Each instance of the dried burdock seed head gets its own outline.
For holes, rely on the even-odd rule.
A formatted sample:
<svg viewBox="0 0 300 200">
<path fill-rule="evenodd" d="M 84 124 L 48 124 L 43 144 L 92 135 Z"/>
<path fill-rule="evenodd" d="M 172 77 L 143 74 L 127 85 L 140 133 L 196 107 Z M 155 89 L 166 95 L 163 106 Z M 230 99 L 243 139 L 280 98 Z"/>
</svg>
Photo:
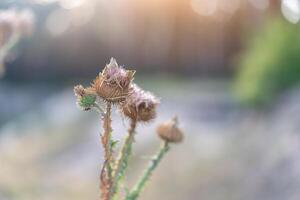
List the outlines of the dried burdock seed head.
<svg viewBox="0 0 300 200">
<path fill-rule="evenodd" d="M 182 130 L 178 128 L 178 121 L 177 117 L 174 117 L 174 118 L 158 125 L 156 131 L 160 138 L 168 142 L 173 143 L 178 143 L 182 141 L 184 136 Z"/>
<path fill-rule="evenodd" d="M 93 80 L 92 86 L 95 90 L 97 94 L 105 100 L 109 102 L 115 103 L 124 101 L 125 100 L 127 95 L 128 95 L 129 87 L 130 84 L 133 79 L 135 71 L 129 70 L 125 70 L 123 67 L 119 66 L 114 58 L 111 58 L 110 63 L 106 65 L 102 72 L 98 75 L 94 81 Z"/>
<path fill-rule="evenodd" d="M 77 98 L 77 103 L 78 107 L 86 111 L 90 110 L 93 106 L 95 106 L 96 99 L 96 95 L 92 88 L 85 88 L 81 85 L 78 85 L 74 87 L 74 91 L 75 95 Z"/>
<path fill-rule="evenodd" d="M 146 122 L 151 120 L 155 118 L 156 116 L 156 108 L 159 103 L 159 100 L 151 93 L 147 91 L 145 91 L 140 88 L 135 84 L 131 84 L 130 91 L 129 89 L 129 94 L 125 101 L 121 106 L 121 110 L 124 115 L 134 120 L 138 121 L 142 121 Z"/>
</svg>

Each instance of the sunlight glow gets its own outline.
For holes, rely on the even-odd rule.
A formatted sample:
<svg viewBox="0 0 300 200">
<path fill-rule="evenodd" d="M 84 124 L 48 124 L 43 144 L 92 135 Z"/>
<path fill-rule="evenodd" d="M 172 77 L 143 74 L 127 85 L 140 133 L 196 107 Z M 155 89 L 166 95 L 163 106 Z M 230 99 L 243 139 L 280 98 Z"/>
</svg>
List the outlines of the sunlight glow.
<svg viewBox="0 0 300 200">
<path fill-rule="evenodd" d="M 191 6 L 194 11 L 199 14 L 205 16 L 210 16 L 214 14 L 217 10 L 217 0 L 212 0 L 208 1 L 204 0 L 192 0 L 191 2 Z"/>
<path fill-rule="evenodd" d="M 224 1 L 220 1 L 219 3 L 220 11 L 222 11 L 230 15 L 232 15 L 239 9 L 240 5 L 240 0 L 231 0 L 229 4 L 228 2 L 223 0 Z"/>
<path fill-rule="evenodd" d="M 61 0 L 59 1 L 61 6 L 65 9 L 73 9 L 77 7 L 79 7 L 87 0 Z"/>
<path fill-rule="evenodd" d="M 79 7 L 75 8 L 71 10 L 70 9 L 71 21 L 72 25 L 76 26 L 80 26 L 83 25 L 87 23 L 91 20 L 95 13 L 95 6 L 92 4 L 85 3 Z"/>
<path fill-rule="evenodd" d="M 61 35 L 67 31 L 70 26 L 70 17 L 67 12 L 66 12 L 62 10 L 56 10 L 51 13 L 46 22 L 46 27 L 53 36 L 56 36 Z"/>
<path fill-rule="evenodd" d="M 241 1 L 243 0 L 231 0 L 229 4 L 227 0 L 209 0 L 211 1 L 203 0 L 191 0 L 190 5 L 191 3 L 191 8 L 198 14 L 204 16 L 212 17 L 214 20 L 221 21 L 227 20 L 231 18 L 238 10 L 241 6 Z"/>
<path fill-rule="evenodd" d="M 270 5 L 270 1 L 268 0 L 249 0 L 250 4 L 254 7 L 259 10 L 266 10 Z"/>
<path fill-rule="evenodd" d="M 72 9 L 76 8 L 80 6 L 84 3 L 85 3 L 90 0 L 32 0 L 33 2 L 42 4 L 46 4 L 51 3 L 58 2 L 61 7 L 65 9 Z"/>
</svg>

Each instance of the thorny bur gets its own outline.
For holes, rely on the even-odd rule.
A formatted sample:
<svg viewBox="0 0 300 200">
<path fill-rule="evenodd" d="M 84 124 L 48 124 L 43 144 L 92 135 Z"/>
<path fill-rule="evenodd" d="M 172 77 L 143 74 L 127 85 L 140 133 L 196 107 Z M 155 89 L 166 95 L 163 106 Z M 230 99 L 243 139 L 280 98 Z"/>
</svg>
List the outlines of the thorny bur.
<svg viewBox="0 0 300 200">
<path fill-rule="evenodd" d="M 92 86 L 95 90 L 98 95 L 106 101 L 109 102 L 115 103 L 119 102 L 124 101 L 126 97 L 128 94 L 130 84 L 133 79 L 133 78 L 135 71 L 127 70 L 126 71 L 123 67 L 119 66 L 114 58 L 111 58 L 110 63 L 106 65 L 102 72 L 98 75 L 94 81 L 93 80 Z"/>
<path fill-rule="evenodd" d="M 151 93 L 147 91 L 142 90 L 140 87 L 135 84 L 132 84 L 129 91 L 129 94 L 126 99 L 125 102 L 122 103 L 121 108 L 121 112 L 126 116 L 133 120 L 142 121 L 146 122 L 151 120 L 155 118 L 156 116 L 156 108 L 159 103 L 159 100 Z"/>
<path fill-rule="evenodd" d="M 77 102 L 78 107 L 86 111 L 91 109 L 94 105 L 95 106 L 96 99 L 96 95 L 93 90 L 92 88 L 85 88 L 81 85 L 78 85 L 74 87 L 74 92 L 77 99 L 76 104 Z"/>
</svg>

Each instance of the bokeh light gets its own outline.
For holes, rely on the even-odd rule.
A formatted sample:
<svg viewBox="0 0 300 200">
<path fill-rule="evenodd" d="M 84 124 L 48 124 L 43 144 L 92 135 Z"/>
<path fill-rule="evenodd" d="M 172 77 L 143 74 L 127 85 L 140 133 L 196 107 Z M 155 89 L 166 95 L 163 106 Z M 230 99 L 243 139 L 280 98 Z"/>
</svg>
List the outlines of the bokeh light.
<svg viewBox="0 0 300 200">
<path fill-rule="evenodd" d="M 217 7 L 218 5 L 217 0 L 212 0 L 208 1 L 204 0 L 191 0 L 191 5 L 194 11 L 199 14 L 205 16 L 210 16 L 216 13 L 217 11 Z"/>
<path fill-rule="evenodd" d="M 295 23 L 299 22 L 300 18 L 300 4 L 299 0 L 282 0 L 281 7 L 282 12 L 284 17 L 290 22 L 295 24 Z"/>
<path fill-rule="evenodd" d="M 64 11 L 64 10 L 59 9 L 52 12 L 49 16 L 46 22 L 46 26 L 49 31 L 52 35 L 57 36 L 64 34 L 70 27 L 71 23 L 71 19 L 69 13 Z"/>
<path fill-rule="evenodd" d="M 269 7 L 270 3 L 270 0 L 249 0 L 249 1 L 251 4 L 252 5 L 256 8 L 260 10 L 265 10 Z"/>
</svg>

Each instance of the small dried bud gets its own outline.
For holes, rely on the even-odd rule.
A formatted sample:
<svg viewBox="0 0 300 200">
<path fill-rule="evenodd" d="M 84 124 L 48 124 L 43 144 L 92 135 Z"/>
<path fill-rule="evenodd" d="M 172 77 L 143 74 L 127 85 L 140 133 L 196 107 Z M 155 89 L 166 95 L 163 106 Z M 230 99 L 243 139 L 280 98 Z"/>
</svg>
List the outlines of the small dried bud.
<svg viewBox="0 0 300 200">
<path fill-rule="evenodd" d="M 156 106 L 157 106 L 159 102 L 155 96 L 151 93 L 143 90 L 136 85 L 137 84 L 132 84 L 130 88 L 130 91 L 128 96 L 125 101 L 121 106 L 121 111 L 122 111 L 124 115 L 134 120 L 147 122 L 155 118 L 156 116 Z"/>
<path fill-rule="evenodd" d="M 74 91 L 75 95 L 77 98 L 77 105 L 81 108 L 86 111 L 91 109 L 95 104 L 96 100 L 96 95 L 92 89 L 90 88 L 85 88 L 81 85 L 78 85 L 74 87 Z"/>
<path fill-rule="evenodd" d="M 174 117 L 174 118 L 166 122 L 159 124 L 157 128 L 157 133 L 161 139 L 162 139 L 168 142 L 174 143 L 178 143 L 182 141 L 183 139 L 183 133 L 178 127 L 178 121 L 177 117 Z"/>
<path fill-rule="evenodd" d="M 120 102 L 125 100 L 128 93 L 129 86 L 133 78 L 135 71 L 130 70 L 126 70 L 122 67 L 119 66 L 114 58 L 111 58 L 110 63 L 106 65 L 106 66 L 96 79 L 93 81 L 92 86 L 95 90 L 97 94 L 105 100 L 109 102 L 115 103 Z"/>
</svg>

